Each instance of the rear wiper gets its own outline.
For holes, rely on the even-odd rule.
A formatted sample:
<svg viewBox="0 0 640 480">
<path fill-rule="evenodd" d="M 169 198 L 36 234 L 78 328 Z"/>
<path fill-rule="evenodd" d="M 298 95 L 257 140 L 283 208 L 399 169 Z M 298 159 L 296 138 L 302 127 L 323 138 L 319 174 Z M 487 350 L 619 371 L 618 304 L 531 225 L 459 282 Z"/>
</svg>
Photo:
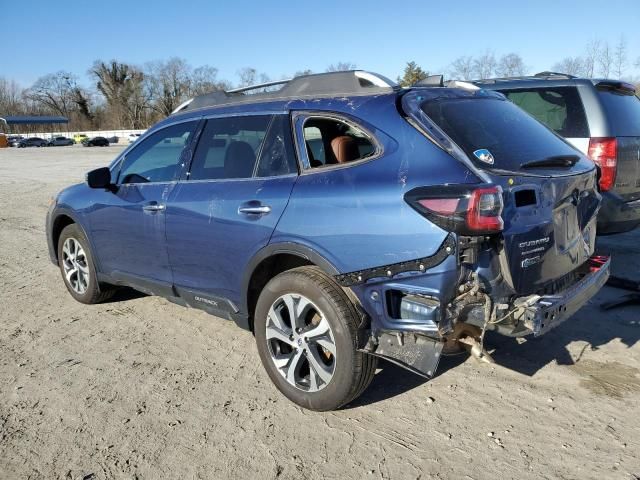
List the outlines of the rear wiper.
<svg viewBox="0 0 640 480">
<path fill-rule="evenodd" d="M 575 165 L 579 160 L 579 155 L 558 155 L 556 156 L 551 156 L 541 160 L 537 160 L 524 163 L 520 165 L 520 168 L 534 168 L 557 167 L 571 167 Z"/>
</svg>

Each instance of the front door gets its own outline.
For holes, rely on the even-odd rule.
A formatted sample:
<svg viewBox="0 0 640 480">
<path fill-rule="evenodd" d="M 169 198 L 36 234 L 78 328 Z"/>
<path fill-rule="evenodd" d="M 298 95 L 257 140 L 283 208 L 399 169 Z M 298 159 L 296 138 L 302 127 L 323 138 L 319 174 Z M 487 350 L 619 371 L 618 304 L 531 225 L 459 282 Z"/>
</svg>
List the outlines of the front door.
<svg viewBox="0 0 640 480">
<path fill-rule="evenodd" d="M 111 191 L 101 191 L 88 217 L 101 272 L 115 279 L 155 293 L 165 293 L 162 288 L 170 289 L 172 282 L 167 253 L 165 233 L 165 224 L 167 201 L 189 156 L 189 146 L 198 121 L 189 121 L 164 128 L 152 134 L 131 150 L 120 163 L 121 167 L 114 172 L 116 187 Z"/>
</svg>

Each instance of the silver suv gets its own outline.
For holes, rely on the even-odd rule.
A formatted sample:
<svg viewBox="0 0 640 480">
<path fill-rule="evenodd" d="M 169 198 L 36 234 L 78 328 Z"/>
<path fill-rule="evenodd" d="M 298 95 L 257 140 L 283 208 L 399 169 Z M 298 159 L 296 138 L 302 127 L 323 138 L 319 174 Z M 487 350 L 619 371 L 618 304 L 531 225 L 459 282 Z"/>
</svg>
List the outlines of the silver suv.
<svg viewBox="0 0 640 480">
<path fill-rule="evenodd" d="M 622 81 L 603 79 L 587 79 L 554 72 L 543 72 L 530 77 L 500 78 L 475 81 L 475 85 L 503 93 L 507 98 L 536 118 L 590 157 L 599 167 L 599 183 L 603 200 L 597 223 L 598 234 L 611 234 L 629 231 L 640 225 L 640 100 L 635 94 L 635 86 Z"/>
</svg>

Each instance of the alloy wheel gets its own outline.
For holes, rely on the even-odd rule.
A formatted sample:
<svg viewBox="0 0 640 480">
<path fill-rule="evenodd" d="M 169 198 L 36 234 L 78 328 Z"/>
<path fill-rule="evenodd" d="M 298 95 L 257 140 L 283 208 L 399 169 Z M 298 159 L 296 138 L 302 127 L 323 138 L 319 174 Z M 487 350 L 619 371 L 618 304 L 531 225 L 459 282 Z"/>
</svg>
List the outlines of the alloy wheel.
<svg viewBox="0 0 640 480">
<path fill-rule="evenodd" d="M 316 392 L 327 386 L 333 377 L 336 364 L 336 348 L 334 336 L 327 318 L 313 302 L 304 296 L 296 294 L 285 294 L 277 299 L 269 309 L 266 325 L 266 338 L 271 358 L 279 373 L 293 386 L 306 392 Z"/>
<path fill-rule="evenodd" d="M 80 243 L 74 238 L 70 237 L 64 242 L 62 251 L 63 255 L 63 265 L 65 280 L 76 293 L 82 295 L 86 292 L 89 284 L 90 274 L 87 257 Z"/>
</svg>

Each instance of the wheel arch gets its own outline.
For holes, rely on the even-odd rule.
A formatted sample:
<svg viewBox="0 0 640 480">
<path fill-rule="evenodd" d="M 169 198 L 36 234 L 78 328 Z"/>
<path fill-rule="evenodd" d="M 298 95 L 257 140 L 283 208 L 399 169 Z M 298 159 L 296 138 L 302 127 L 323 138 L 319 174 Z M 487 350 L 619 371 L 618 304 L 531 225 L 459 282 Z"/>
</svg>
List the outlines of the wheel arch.
<svg viewBox="0 0 640 480">
<path fill-rule="evenodd" d="M 258 298 L 265 285 L 274 277 L 282 272 L 306 265 L 315 265 L 331 276 L 340 274 L 335 266 L 321 255 L 309 247 L 294 243 L 270 244 L 258 252 L 249 263 L 245 271 L 243 278 L 242 298 L 244 302 L 242 309 L 248 314 L 248 328 L 253 332 L 253 317 Z"/>
<path fill-rule="evenodd" d="M 88 236 L 83 224 L 71 213 L 65 210 L 62 210 L 55 213 L 51 222 L 50 232 L 51 244 L 51 253 L 57 264 L 58 258 L 58 246 L 61 233 L 67 225 L 76 224 L 81 229 L 93 252 L 93 246 L 90 237 Z"/>
</svg>

